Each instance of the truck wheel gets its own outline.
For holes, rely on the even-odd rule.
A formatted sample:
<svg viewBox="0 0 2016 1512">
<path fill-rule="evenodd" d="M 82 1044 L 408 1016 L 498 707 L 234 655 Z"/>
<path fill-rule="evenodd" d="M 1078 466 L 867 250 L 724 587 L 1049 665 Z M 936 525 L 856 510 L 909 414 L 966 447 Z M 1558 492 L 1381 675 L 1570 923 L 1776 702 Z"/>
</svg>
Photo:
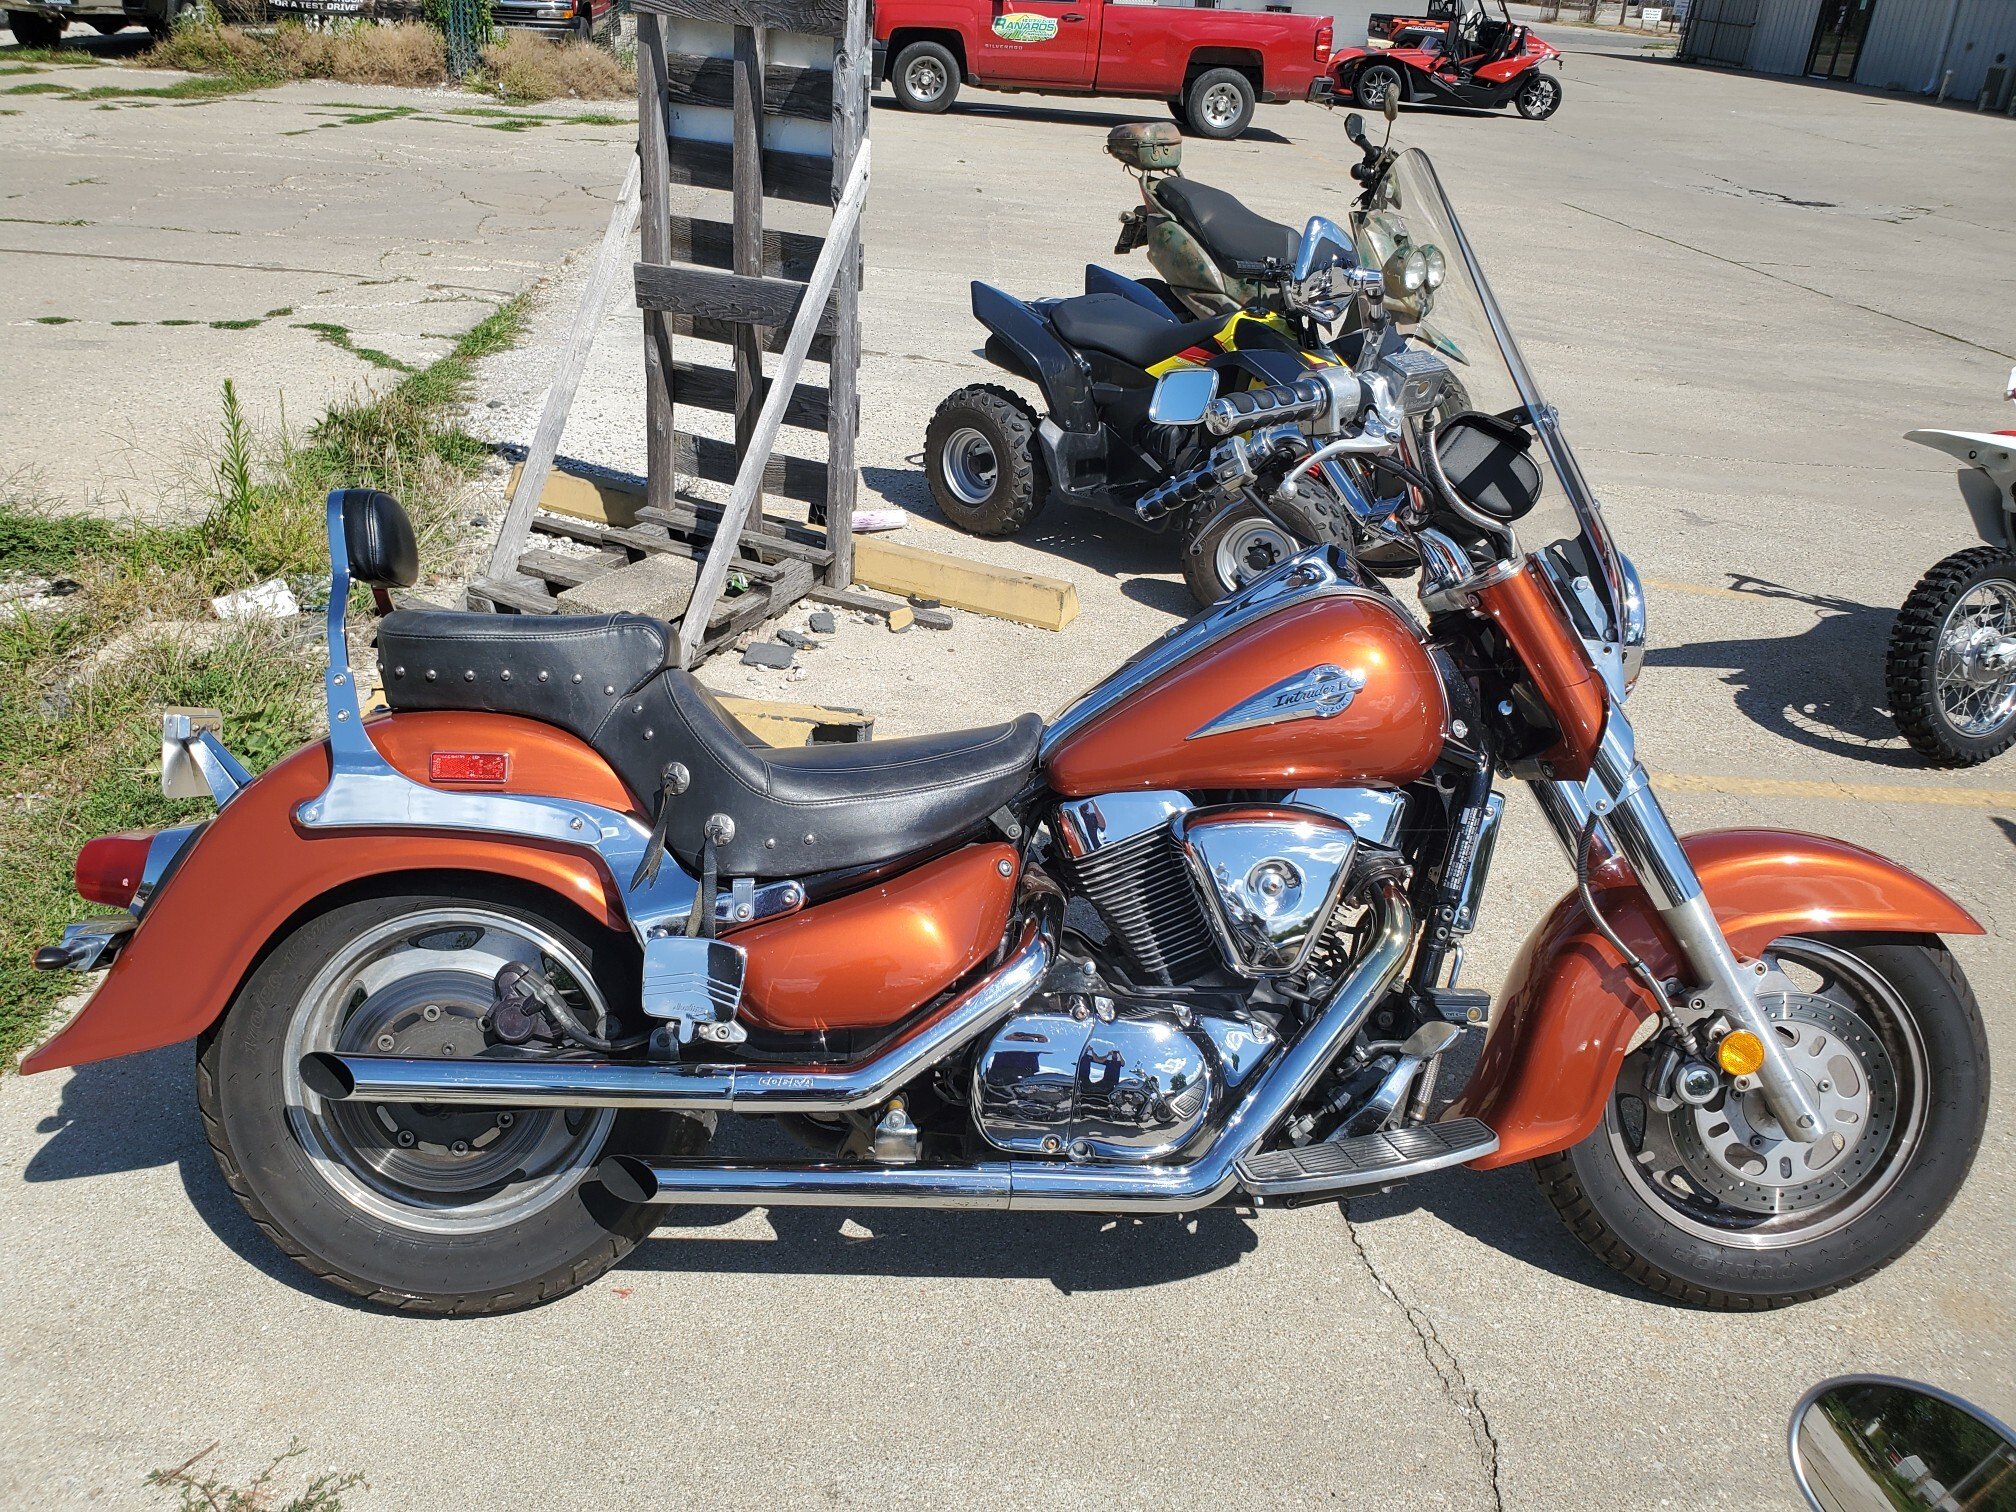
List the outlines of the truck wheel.
<svg viewBox="0 0 2016 1512">
<path fill-rule="evenodd" d="M 936 42 L 920 41 L 908 45 L 899 54 L 890 75 L 893 92 L 902 108 L 922 113 L 942 113 L 954 102 L 960 86 L 960 70 L 957 61 L 948 49 Z"/>
<path fill-rule="evenodd" d="M 1536 71 L 1521 87 L 1515 97 L 1515 105 L 1520 115 L 1529 120 L 1538 121 L 1547 119 L 1558 109 L 1563 97 L 1563 85 L 1556 79 Z"/>
<path fill-rule="evenodd" d="M 1021 397 L 999 386 L 982 384 L 958 389 L 941 404 L 926 428 L 924 458 L 929 483 L 935 502 L 954 526 L 983 537 L 1008 537 L 1020 532 L 1041 509 L 1048 489 L 1036 443 L 1037 416 Z"/>
<path fill-rule="evenodd" d="M 28 49 L 52 49 L 58 47 L 65 22 L 32 12 L 10 10 L 5 13 L 7 25 L 18 45 Z"/>
<path fill-rule="evenodd" d="M 1200 75 L 1191 85 L 1185 96 L 1184 117 L 1192 133 L 1210 139 L 1226 140 L 1238 137 L 1250 123 L 1256 104 L 1255 88 L 1245 74 L 1230 68 L 1213 68 Z"/>
</svg>

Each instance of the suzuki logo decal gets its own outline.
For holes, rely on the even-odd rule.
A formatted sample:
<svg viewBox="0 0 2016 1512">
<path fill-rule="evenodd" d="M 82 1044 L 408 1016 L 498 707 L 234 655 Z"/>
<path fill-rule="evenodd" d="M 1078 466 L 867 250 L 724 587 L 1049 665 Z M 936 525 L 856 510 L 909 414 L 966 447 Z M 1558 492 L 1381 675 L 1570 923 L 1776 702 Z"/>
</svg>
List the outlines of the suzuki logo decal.
<svg viewBox="0 0 2016 1512">
<path fill-rule="evenodd" d="M 1326 664 L 1301 671 L 1241 701 L 1192 733 L 1188 740 L 1301 719 L 1326 719 L 1344 711 L 1366 684 L 1365 672 Z"/>
</svg>

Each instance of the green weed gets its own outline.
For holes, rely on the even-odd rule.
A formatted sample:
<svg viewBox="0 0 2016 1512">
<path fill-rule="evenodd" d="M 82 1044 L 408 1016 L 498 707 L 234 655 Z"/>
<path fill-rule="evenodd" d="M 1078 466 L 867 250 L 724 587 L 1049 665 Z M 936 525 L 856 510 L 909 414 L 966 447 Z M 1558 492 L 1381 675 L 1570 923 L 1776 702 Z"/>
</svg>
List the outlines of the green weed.
<svg viewBox="0 0 2016 1512">
<path fill-rule="evenodd" d="M 151 1472 L 144 1483 L 150 1488 L 173 1492 L 178 1497 L 177 1512 L 340 1512 L 343 1493 L 365 1484 L 362 1474 L 327 1472 L 311 1480 L 298 1494 L 281 1502 L 274 1481 L 280 1467 L 305 1452 L 297 1442 L 241 1487 L 232 1485 L 213 1473 L 200 1472 L 197 1467 L 219 1447 L 214 1443 L 179 1467 Z"/>
</svg>

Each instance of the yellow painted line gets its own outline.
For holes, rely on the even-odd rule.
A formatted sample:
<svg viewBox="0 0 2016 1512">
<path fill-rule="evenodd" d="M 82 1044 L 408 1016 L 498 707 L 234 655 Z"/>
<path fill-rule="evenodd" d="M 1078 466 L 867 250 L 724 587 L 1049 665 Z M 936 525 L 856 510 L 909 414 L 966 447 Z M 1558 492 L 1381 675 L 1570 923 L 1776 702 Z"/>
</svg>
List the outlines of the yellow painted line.
<svg viewBox="0 0 2016 1512">
<path fill-rule="evenodd" d="M 1643 582 L 1648 589 L 1698 596 L 1736 599 L 1753 603 L 1770 600 L 1770 595 L 1688 582 L 1655 578 L 1644 578 Z"/>
<path fill-rule="evenodd" d="M 2016 813 L 2016 791 L 1943 786 L 1925 786 L 1657 772 L 1652 773 L 1655 787 L 1676 791 L 1706 792 L 1746 796 L 1942 806 L 1985 809 L 2005 809 Z"/>
</svg>

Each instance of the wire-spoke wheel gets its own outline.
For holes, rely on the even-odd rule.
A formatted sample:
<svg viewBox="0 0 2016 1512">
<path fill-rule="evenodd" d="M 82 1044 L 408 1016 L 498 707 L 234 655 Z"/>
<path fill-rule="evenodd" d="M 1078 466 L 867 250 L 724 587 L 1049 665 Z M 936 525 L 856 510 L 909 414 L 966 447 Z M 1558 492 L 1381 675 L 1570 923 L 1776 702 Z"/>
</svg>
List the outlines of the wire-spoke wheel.
<svg viewBox="0 0 2016 1512">
<path fill-rule="evenodd" d="M 1661 1071 L 1670 1054 L 1663 1035 L 1627 1057 L 1599 1128 L 1574 1148 L 1537 1163 L 1541 1184 L 1579 1238 L 1607 1263 L 1654 1290 L 1705 1306 L 1741 1309 L 1772 1307 L 1826 1293 L 1860 1279 L 1899 1256 L 1937 1220 L 1967 1172 L 1984 1127 L 1988 1086 L 1985 1041 L 1977 1004 L 1952 958 L 1936 943 L 1908 937 L 1781 938 L 1762 957 L 1770 971 L 1762 1001 L 1781 1047 L 1822 1113 L 1822 1134 L 1813 1142 L 1795 1141 L 1778 1125 L 1753 1077 L 1729 1078 L 1704 1106 L 1682 1100 Z"/>
<path fill-rule="evenodd" d="M 197 1099 L 225 1181 L 255 1221 L 290 1256 L 330 1284 L 382 1304 L 423 1313 L 496 1313 L 551 1299 L 588 1282 L 622 1258 L 654 1225 L 651 1207 L 620 1202 L 591 1178 L 603 1154 L 693 1155 L 707 1144 L 712 1117 L 590 1109 L 524 1109 L 330 1101 L 303 1083 L 301 1057 L 316 1051 L 432 1058 L 543 1052 L 498 1044 L 490 1020 L 500 970 L 529 967 L 599 1037 L 625 1044 L 613 1005 L 636 1000 L 638 966 L 634 943 L 570 919 L 565 905 L 499 881 L 474 894 L 380 896 L 337 906 L 299 926 L 267 955 L 199 1046 Z"/>
<path fill-rule="evenodd" d="M 1985 761 L 2016 745 L 2016 555 L 1983 546 L 1955 554 L 1933 568 L 1909 595 L 1893 628 L 1886 665 L 1886 680 L 1894 719 L 1910 744 L 1936 766 L 1968 766 Z"/>
</svg>

